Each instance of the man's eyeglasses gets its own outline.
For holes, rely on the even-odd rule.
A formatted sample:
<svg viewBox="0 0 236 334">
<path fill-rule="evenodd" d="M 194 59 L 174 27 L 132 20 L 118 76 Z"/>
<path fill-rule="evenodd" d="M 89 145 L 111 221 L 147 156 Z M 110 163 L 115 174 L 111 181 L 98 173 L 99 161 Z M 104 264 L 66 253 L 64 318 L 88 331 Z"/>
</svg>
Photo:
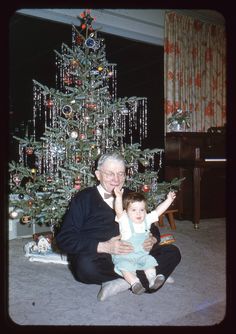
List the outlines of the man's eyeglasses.
<svg viewBox="0 0 236 334">
<path fill-rule="evenodd" d="M 115 173 L 110 171 L 104 171 L 99 169 L 99 171 L 103 173 L 107 179 L 112 179 L 116 177 L 114 176 L 118 176 L 118 178 L 125 178 L 126 174 L 125 172 L 119 172 Z"/>
</svg>

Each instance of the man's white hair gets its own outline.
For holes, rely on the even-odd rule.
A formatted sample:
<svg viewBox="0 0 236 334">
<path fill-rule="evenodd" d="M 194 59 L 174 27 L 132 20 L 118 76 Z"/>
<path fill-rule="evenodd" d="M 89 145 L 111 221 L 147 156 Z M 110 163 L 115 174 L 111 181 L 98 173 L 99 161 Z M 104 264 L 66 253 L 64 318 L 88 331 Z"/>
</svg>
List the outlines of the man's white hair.
<svg viewBox="0 0 236 334">
<path fill-rule="evenodd" d="M 113 161 L 115 160 L 121 162 L 124 166 L 125 168 L 126 166 L 125 161 L 123 157 L 120 153 L 116 152 L 111 152 L 113 153 L 106 153 L 101 156 L 98 160 L 97 165 L 97 167 L 98 171 L 100 167 L 108 160 L 113 160 Z"/>
</svg>

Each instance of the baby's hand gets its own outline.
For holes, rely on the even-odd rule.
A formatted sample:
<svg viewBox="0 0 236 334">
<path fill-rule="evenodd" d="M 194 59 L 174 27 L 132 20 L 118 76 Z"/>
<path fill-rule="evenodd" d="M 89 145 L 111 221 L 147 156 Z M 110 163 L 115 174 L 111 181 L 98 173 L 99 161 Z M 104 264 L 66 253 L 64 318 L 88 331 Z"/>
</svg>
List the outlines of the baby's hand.
<svg viewBox="0 0 236 334">
<path fill-rule="evenodd" d="M 175 201 L 174 200 L 176 197 L 176 195 L 174 191 L 170 191 L 167 196 L 168 199 L 171 199 L 171 201 Z"/>
<path fill-rule="evenodd" d="M 119 188 L 117 185 L 114 189 L 115 196 L 118 197 L 122 197 L 123 191 L 123 189 L 119 189 Z"/>
</svg>

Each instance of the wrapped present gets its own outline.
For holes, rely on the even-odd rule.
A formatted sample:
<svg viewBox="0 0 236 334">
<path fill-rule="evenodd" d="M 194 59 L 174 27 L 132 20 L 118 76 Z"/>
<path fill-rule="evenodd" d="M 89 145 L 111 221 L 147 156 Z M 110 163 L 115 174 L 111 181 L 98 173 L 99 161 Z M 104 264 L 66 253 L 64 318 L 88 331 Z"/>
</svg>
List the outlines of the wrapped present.
<svg viewBox="0 0 236 334">
<path fill-rule="evenodd" d="M 40 235 L 37 240 L 38 241 L 31 241 L 27 243 L 24 247 L 24 249 L 27 257 L 30 254 L 47 254 L 52 252 L 51 241 L 50 241 L 42 235 Z"/>
<path fill-rule="evenodd" d="M 50 231 L 45 231 L 47 232 L 34 233 L 33 236 L 33 240 L 36 242 L 38 242 L 40 237 L 42 236 L 50 243 L 52 243 L 53 237 L 53 233 Z"/>
<path fill-rule="evenodd" d="M 66 255 L 59 252 L 56 252 L 51 249 L 51 245 L 44 236 L 40 235 L 38 241 L 31 241 L 26 243 L 24 247 L 25 255 L 29 260 L 29 261 L 33 262 L 37 261 L 38 262 L 51 263 L 68 264 L 67 257 Z"/>
<path fill-rule="evenodd" d="M 38 244 L 40 239 L 42 239 L 40 243 L 40 245 L 46 244 L 46 240 L 50 246 L 53 251 L 54 251 L 58 252 L 59 250 L 56 244 L 56 240 L 54 236 L 53 232 L 49 231 L 44 231 L 46 232 L 34 233 L 33 236 L 33 241 L 35 241 L 38 246 Z M 41 238 L 43 237 L 44 239 Z"/>
<path fill-rule="evenodd" d="M 52 251 L 51 245 L 51 241 L 50 239 L 45 237 L 42 235 L 40 235 L 37 243 L 38 249 L 38 253 L 44 254 L 51 253 Z"/>
<path fill-rule="evenodd" d="M 176 241 L 175 240 L 175 239 L 173 235 L 171 234 L 162 234 L 161 237 L 160 243 L 158 244 L 163 245 L 165 245 L 170 244 Z"/>
</svg>

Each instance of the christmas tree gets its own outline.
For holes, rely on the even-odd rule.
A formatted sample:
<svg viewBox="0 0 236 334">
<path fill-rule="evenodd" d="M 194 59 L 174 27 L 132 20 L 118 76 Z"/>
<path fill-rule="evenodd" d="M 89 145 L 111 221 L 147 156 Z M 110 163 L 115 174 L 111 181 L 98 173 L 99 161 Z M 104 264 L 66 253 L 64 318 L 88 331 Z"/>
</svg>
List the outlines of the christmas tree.
<svg viewBox="0 0 236 334">
<path fill-rule="evenodd" d="M 127 165 L 126 186 L 135 191 L 142 191 L 146 193 L 148 199 L 149 209 L 153 209 L 157 204 L 162 201 L 169 190 L 178 188 L 182 180 L 175 179 L 170 182 L 158 182 L 158 176 L 162 163 L 162 157 L 163 149 L 142 149 L 143 140 L 147 137 L 147 101 L 145 97 L 117 97 L 116 64 L 107 63 L 104 39 L 98 36 L 98 32 L 94 30 L 92 24 L 94 19 L 88 9 L 81 14 L 79 27 L 72 26 L 72 46 L 70 47 L 63 43 L 61 47 L 61 53 L 55 50 L 56 68 L 56 89 L 45 86 L 33 79 L 33 112 L 32 129 L 28 129 L 25 138 L 16 138 L 19 143 L 19 161 L 13 161 L 9 163 L 10 179 L 10 217 L 19 219 L 22 224 L 46 224 L 53 228 L 62 222 L 64 214 L 72 197 L 77 192 L 85 188 L 96 184 L 94 173 L 96 160 L 103 153 L 111 151 L 118 151 L 123 155 Z"/>
</svg>

